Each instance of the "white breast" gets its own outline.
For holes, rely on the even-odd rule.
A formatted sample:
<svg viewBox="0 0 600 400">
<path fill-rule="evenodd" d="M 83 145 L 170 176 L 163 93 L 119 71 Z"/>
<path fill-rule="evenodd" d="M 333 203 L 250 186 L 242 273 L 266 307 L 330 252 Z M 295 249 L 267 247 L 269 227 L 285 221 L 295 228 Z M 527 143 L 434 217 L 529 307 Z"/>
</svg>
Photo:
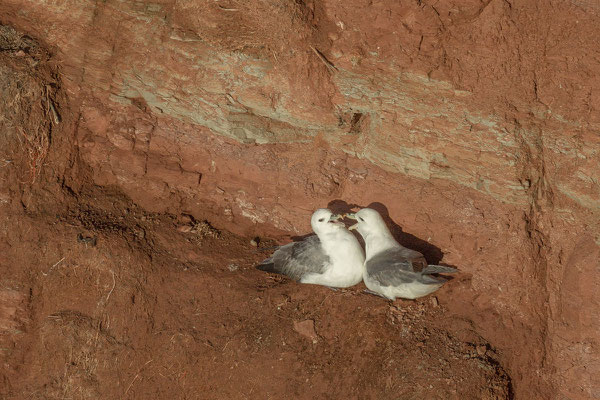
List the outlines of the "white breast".
<svg viewBox="0 0 600 400">
<path fill-rule="evenodd" d="M 362 279 L 364 267 L 364 253 L 358 241 L 351 233 L 344 229 L 338 231 L 323 238 L 322 243 L 325 250 L 331 260 L 331 265 L 327 272 L 323 275 L 329 280 L 338 282 L 340 286 L 350 286 L 359 283 Z"/>
</svg>

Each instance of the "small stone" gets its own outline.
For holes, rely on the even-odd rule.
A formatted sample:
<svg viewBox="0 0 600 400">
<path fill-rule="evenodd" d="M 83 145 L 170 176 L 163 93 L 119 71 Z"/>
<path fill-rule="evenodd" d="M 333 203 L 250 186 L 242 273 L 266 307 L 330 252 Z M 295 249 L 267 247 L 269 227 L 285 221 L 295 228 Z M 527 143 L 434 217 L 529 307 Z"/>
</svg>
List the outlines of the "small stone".
<svg viewBox="0 0 600 400">
<path fill-rule="evenodd" d="M 77 241 L 86 245 L 96 246 L 97 242 L 97 238 L 96 236 L 83 233 L 79 233 L 77 237 Z"/>
<path fill-rule="evenodd" d="M 437 298 L 438 297 L 433 296 L 430 301 L 431 301 L 432 306 L 435 308 L 439 306 L 439 302 Z"/>
<path fill-rule="evenodd" d="M 187 215 L 184 214 L 179 217 L 179 222 L 183 224 L 192 224 L 193 220 L 192 220 L 191 216 Z"/>
<path fill-rule="evenodd" d="M 294 330 L 301 335 L 306 337 L 312 341 L 313 343 L 317 343 L 318 339 L 318 336 L 315 330 L 314 324 L 314 320 L 305 320 L 298 322 L 294 321 Z"/>
<path fill-rule="evenodd" d="M 477 354 L 481 357 L 485 356 L 487 349 L 485 345 L 478 345 L 480 346 L 476 346 L 476 350 Z"/>
<path fill-rule="evenodd" d="M 334 59 L 338 59 L 342 57 L 343 56 L 343 52 L 339 49 L 333 48 L 331 52 L 330 53 Z"/>
<path fill-rule="evenodd" d="M 260 240 L 258 237 L 253 238 L 250 242 L 250 244 L 254 247 L 258 247 Z"/>
<path fill-rule="evenodd" d="M 192 226 L 188 225 L 181 225 L 177 227 L 177 229 L 179 232 L 186 233 L 190 232 L 192 230 Z"/>
<path fill-rule="evenodd" d="M 239 268 L 240 267 L 236 264 L 232 263 L 227 266 L 228 270 L 232 272 L 237 271 Z"/>
</svg>

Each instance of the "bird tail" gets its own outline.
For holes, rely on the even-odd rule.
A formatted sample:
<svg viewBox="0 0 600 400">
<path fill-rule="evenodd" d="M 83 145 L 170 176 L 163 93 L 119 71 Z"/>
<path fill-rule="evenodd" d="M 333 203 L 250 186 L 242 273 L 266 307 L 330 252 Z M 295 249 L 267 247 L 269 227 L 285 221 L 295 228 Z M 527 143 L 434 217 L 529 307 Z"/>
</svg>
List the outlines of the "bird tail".
<svg viewBox="0 0 600 400">
<path fill-rule="evenodd" d="M 438 273 L 454 273 L 458 272 L 458 270 L 454 268 L 446 266 L 438 265 L 429 265 L 420 272 L 424 275 L 426 275 Z"/>
<path fill-rule="evenodd" d="M 447 278 L 439 276 L 434 276 L 426 274 L 424 275 L 419 276 L 418 281 L 422 284 L 427 285 L 431 285 L 439 287 L 449 280 Z"/>
<path fill-rule="evenodd" d="M 254 267 L 258 269 L 267 272 L 276 272 L 274 267 L 275 267 L 274 263 L 273 256 L 270 257 L 264 260 L 259 264 Z"/>
<path fill-rule="evenodd" d="M 275 250 L 280 248 L 282 246 L 275 245 L 274 246 L 264 247 L 259 247 L 256 249 L 255 250 L 255 251 L 259 252 L 257 251 L 263 252 Z"/>
<path fill-rule="evenodd" d="M 280 272 L 276 270 L 275 267 L 274 263 L 263 263 L 256 265 L 256 267 L 255 268 L 262 271 L 274 273 L 278 273 Z"/>
</svg>

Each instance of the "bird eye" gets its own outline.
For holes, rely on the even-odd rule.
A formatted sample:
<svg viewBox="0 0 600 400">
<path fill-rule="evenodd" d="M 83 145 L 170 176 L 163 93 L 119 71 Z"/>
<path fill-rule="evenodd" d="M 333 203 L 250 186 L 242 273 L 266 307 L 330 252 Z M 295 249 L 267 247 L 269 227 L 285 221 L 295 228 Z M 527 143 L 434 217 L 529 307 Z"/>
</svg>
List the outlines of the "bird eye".
<svg viewBox="0 0 600 400">
<path fill-rule="evenodd" d="M 323 222 L 325 218 L 322 218 L 317 221 L 322 222 Z"/>
<path fill-rule="evenodd" d="M 364 219 L 360 217 L 359 216 L 360 221 L 364 222 Z"/>
</svg>

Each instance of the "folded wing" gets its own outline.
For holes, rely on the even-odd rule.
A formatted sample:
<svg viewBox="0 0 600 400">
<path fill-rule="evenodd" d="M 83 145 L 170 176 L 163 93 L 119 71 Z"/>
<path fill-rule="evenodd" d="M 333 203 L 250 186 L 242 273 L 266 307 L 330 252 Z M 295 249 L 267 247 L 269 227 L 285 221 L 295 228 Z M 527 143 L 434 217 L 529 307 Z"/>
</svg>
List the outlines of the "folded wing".
<svg viewBox="0 0 600 400">
<path fill-rule="evenodd" d="M 255 268 L 265 271 L 285 275 L 295 280 L 300 280 L 304 274 L 311 273 L 324 273 L 330 262 L 330 258 L 323 250 L 320 240 L 316 235 L 312 235 L 299 242 L 290 243 L 280 247 L 274 252 L 272 256 L 265 260 Z"/>
<path fill-rule="evenodd" d="M 400 247 L 381 252 L 370 259 L 366 263 L 366 269 L 370 278 L 376 281 L 382 286 L 398 286 L 418 282 L 428 285 L 438 285 L 446 282 L 446 279 L 429 275 L 436 273 L 449 273 L 456 272 L 456 269 L 449 267 L 434 265 L 428 265 L 423 255 L 416 251 Z"/>
</svg>

